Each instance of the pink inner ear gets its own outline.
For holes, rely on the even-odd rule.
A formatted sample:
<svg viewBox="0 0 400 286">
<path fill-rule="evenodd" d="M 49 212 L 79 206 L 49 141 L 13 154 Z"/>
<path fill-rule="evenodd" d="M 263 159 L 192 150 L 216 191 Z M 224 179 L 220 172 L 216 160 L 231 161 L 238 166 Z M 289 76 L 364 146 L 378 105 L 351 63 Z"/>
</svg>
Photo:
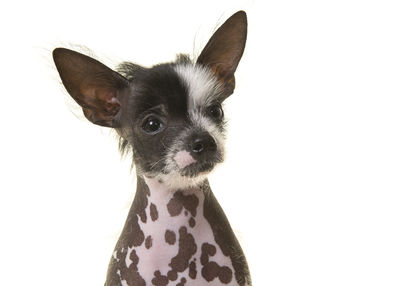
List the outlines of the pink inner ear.
<svg viewBox="0 0 400 286">
<path fill-rule="evenodd" d="M 107 102 L 112 103 L 120 104 L 119 100 L 115 97 L 110 98 L 112 99 L 107 100 Z"/>
<path fill-rule="evenodd" d="M 105 104 L 107 112 L 110 112 L 111 114 L 115 114 L 119 111 L 120 105 L 120 104 L 119 100 L 115 97 L 111 97 L 110 99 L 107 99 L 106 104 Z"/>
<path fill-rule="evenodd" d="M 95 87 L 89 86 L 81 91 L 82 96 L 75 98 L 82 107 L 85 115 L 88 120 L 95 124 L 108 127 L 115 127 L 114 116 L 119 112 L 120 108 L 120 103 L 116 96 L 118 92 L 114 90 L 109 88 L 99 87 Z M 83 102 L 79 102 L 82 100 L 83 98 Z"/>
<path fill-rule="evenodd" d="M 95 94 L 94 98 L 95 104 L 98 110 L 104 110 L 107 114 L 108 115 L 114 115 L 118 112 L 120 107 L 120 103 L 118 99 L 116 97 L 117 93 L 115 90 L 111 90 L 107 88 L 99 88 L 95 90 Z"/>
</svg>

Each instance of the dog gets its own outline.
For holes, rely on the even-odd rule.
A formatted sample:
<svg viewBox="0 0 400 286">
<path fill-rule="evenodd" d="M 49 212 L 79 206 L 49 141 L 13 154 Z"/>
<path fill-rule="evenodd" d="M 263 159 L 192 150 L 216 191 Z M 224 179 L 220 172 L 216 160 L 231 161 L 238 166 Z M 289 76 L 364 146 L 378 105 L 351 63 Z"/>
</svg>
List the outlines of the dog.
<svg viewBox="0 0 400 286">
<path fill-rule="evenodd" d="M 235 86 L 234 74 L 244 51 L 247 35 L 247 17 L 245 11 L 239 11 L 226 20 L 211 37 L 196 60 L 180 53 L 174 62 L 155 65 L 149 68 L 128 62 L 121 63 L 115 71 L 96 60 L 78 52 L 63 48 L 56 48 L 53 52 L 53 59 L 65 89 L 82 108 L 84 116 L 92 123 L 115 129 L 120 139 L 120 149 L 123 153 L 131 151 L 137 175 L 137 187 L 135 197 L 123 229 L 110 261 L 105 286 L 138 286 L 153 285 L 157 286 L 178 285 L 199 286 L 212 285 L 251 286 L 251 280 L 247 262 L 240 246 L 222 209 L 210 189 L 207 176 L 224 158 L 225 120 L 222 106 L 225 99 L 233 93 Z"/>
</svg>

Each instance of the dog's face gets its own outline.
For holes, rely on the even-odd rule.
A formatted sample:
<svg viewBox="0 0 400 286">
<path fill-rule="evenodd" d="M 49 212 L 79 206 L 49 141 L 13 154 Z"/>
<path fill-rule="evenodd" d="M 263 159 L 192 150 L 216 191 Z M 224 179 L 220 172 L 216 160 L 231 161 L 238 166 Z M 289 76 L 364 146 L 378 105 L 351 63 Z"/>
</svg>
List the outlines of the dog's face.
<svg viewBox="0 0 400 286">
<path fill-rule="evenodd" d="M 117 73 L 94 59 L 70 50 L 60 48 L 53 51 L 54 59 L 64 85 L 73 98 L 80 104 L 86 117 L 95 124 L 115 128 L 122 139 L 122 145 L 131 147 L 133 156 L 139 174 L 158 179 L 173 188 L 184 188 L 201 182 L 217 163 L 222 162 L 224 155 L 224 114 L 221 103 L 234 91 L 234 73 L 244 50 L 247 30 L 246 14 L 239 11 L 226 21 L 214 34 L 194 64 L 187 56 L 179 56 L 175 62 L 146 68 L 130 63 L 121 63 Z"/>
<path fill-rule="evenodd" d="M 163 181 L 174 186 L 182 186 L 199 181 L 218 163 L 222 161 L 224 152 L 224 115 L 222 109 L 222 102 L 226 96 L 222 86 L 212 74 L 208 68 L 184 61 L 173 64 L 164 64 L 148 69 L 141 69 L 134 72 L 128 101 L 121 115 L 121 125 L 118 129 L 119 134 L 132 146 L 136 165 L 139 172 L 149 177 L 157 177 Z"/>
</svg>

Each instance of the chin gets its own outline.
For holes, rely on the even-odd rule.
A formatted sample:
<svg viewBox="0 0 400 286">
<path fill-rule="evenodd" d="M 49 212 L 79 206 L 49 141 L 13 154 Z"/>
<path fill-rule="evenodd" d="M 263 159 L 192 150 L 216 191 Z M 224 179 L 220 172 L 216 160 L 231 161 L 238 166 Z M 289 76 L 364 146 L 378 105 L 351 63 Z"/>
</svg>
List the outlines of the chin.
<svg viewBox="0 0 400 286">
<path fill-rule="evenodd" d="M 214 168 L 217 163 L 207 162 L 200 164 L 196 164 L 190 165 L 184 168 L 180 171 L 181 176 L 189 178 L 197 178 L 198 176 L 205 175 L 209 174 Z"/>
<path fill-rule="evenodd" d="M 181 170 L 173 170 L 166 174 L 159 174 L 155 176 L 146 176 L 148 177 L 156 179 L 159 183 L 163 184 L 172 191 L 177 190 L 192 189 L 201 186 L 206 180 L 208 176 L 213 170 L 215 168 L 215 164 L 211 165 L 208 165 L 192 167 L 189 166 Z"/>
</svg>

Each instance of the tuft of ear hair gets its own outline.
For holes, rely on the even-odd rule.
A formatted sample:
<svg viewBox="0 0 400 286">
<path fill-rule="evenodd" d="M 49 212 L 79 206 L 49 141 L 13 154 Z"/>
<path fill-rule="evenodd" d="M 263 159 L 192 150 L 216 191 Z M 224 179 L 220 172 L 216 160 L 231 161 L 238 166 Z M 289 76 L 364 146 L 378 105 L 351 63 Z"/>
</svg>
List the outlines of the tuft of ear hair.
<svg viewBox="0 0 400 286">
<path fill-rule="evenodd" d="M 210 68 L 222 85 L 227 95 L 229 95 L 233 93 L 235 86 L 235 81 L 234 74 L 244 51 L 247 35 L 247 17 L 245 11 L 238 11 L 224 22 L 213 35 L 205 46 L 197 60 L 197 63 Z"/>
<path fill-rule="evenodd" d="M 96 60 L 80 53 L 64 48 L 56 48 L 53 52 L 53 58 L 63 84 L 68 92 L 77 103 L 82 107 L 85 117 L 90 121 L 95 124 L 108 127 L 119 127 L 119 117 L 122 97 L 126 96 L 129 86 L 128 80 L 118 73 Z"/>
</svg>

